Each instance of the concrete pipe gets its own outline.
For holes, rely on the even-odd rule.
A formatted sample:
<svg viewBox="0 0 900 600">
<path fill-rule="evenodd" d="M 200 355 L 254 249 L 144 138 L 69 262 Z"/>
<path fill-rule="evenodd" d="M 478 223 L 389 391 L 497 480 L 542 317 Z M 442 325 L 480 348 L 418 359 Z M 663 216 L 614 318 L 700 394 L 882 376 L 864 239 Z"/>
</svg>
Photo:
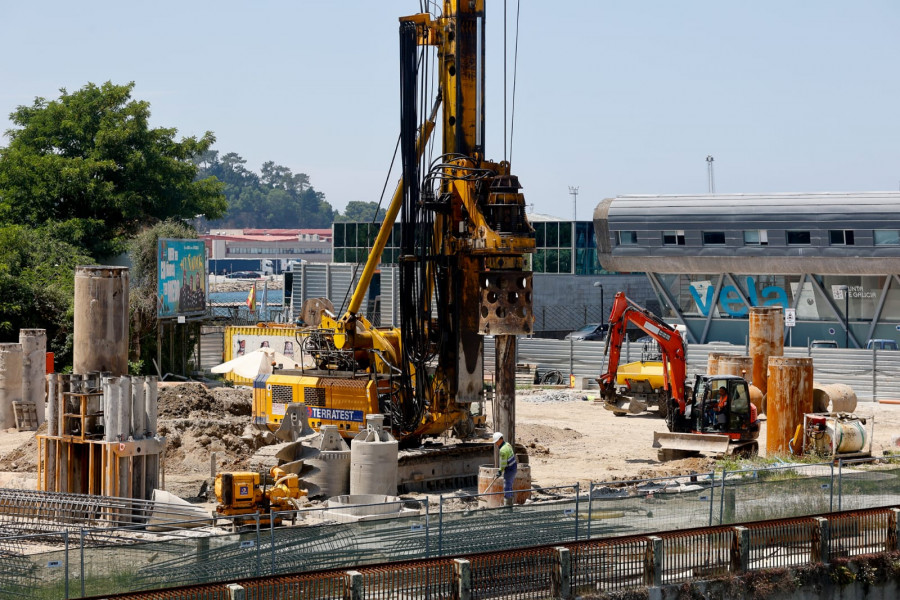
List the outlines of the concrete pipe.
<svg viewBox="0 0 900 600">
<path fill-rule="evenodd" d="M 857 396 L 850 385 L 842 384 L 821 384 L 813 382 L 813 412 L 855 412 L 857 405 Z"/>
<path fill-rule="evenodd" d="M 1 343 L 0 348 L 0 429 L 14 428 L 16 423 L 13 403 L 23 401 L 23 349 L 20 343 Z"/>
<path fill-rule="evenodd" d="M 129 273 L 126 267 L 100 266 L 78 266 L 75 275 L 73 373 L 87 373 L 95 371 L 108 371 L 113 375 L 126 375 L 128 371 L 127 357 L 128 343 Z"/>
<path fill-rule="evenodd" d="M 769 456 L 789 453 L 789 443 L 798 425 L 803 425 L 803 415 L 813 411 L 813 360 L 809 358 L 770 357 L 767 375 L 767 440 L 766 451 Z"/>
<path fill-rule="evenodd" d="M 762 390 L 767 390 L 768 359 L 774 356 L 778 357 L 783 356 L 784 324 L 784 316 L 782 307 L 751 307 L 749 313 L 749 353 L 753 360 L 753 367 L 750 381 Z"/>
<path fill-rule="evenodd" d="M 19 341 L 23 348 L 23 401 L 34 403 L 35 407 L 38 427 L 46 420 L 46 390 L 45 386 L 46 370 L 46 354 L 47 340 L 46 329 L 21 329 L 19 336 Z"/>
<path fill-rule="evenodd" d="M 383 427 L 384 415 L 370 414 L 367 418 L 367 429 L 354 436 L 350 449 L 351 454 L 350 475 L 350 495 L 365 494 L 373 494 L 396 495 L 398 485 L 398 442 Z"/>
</svg>

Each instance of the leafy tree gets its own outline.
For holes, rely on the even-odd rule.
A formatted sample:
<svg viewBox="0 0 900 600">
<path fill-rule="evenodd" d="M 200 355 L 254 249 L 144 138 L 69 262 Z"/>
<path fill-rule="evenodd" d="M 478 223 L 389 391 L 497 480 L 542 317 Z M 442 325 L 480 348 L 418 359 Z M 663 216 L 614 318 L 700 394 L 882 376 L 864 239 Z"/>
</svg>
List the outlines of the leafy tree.
<svg viewBox="0 0 900 600">
<path fill-rule="evenodd" d="M 148 359 L 156 354 L 157 346 L 157 302 L 158 282 L 157 278 L 158 242 L 159 238 L 185 239 L 194 239 L 198 236 L 194 229 L 179 221 L 167 220 L 144 230 L 131 240 L 128 248 L 132 266 L 130 270 L 130 338 L 129 359 L 132 364 L 140 365 L 139 370 L 149 374 L 152 361 Z"/>
<path fill-rule="evenodd" d="M 334 221 L 343 222 L 373 222 L 373 217 L 375 222 L 382 222 L 386 214 L 386 209 L 378 207 L 378 203 L 371 201 L 367 202 L 359 201 L 349 201 L 343 214 L 337 214 Z"/>
<path fill-rule="evenodd" d="M 134 82 L 120 86 L 107 82 L 100 86 L 90 83 L 72 94 L 61 88 L 59 99 L 49 101 L 38 96 L 31 106 L 19 106 L 9 117 L 16 127 L 6 132 L 10 140 L 9 146 L 0 150 L 0 223 L 15 223 L 38 227 L 48 223 L 66 223 L 66 241 L 85 246 L 96 258 L 115 253 L 123 247 L 123 240 L 147 224 L 170 218 L 190 219 L 200 214 L 212 220 L 223 215 L 227 207 L 220 182 L 211 177 L 196 180 L 198 169 L 192 159 L 207 152 L 215 139 L 212 133 L 176 140 L 175 128 L 150 128 L 150 103 L 131 99 Z"/>
<path fill-rule="evenodd" d="M 227 214 L 211 225 L 218 227 L 295 228 L 329 228 L 336 214 L 323 194 L 312 187 L 309 176 L 303 173 L 294 173 L 287 167 L 268 161 L 264 163 L 258 175 L 246 168 L 246 161 L 236 153 L 228 153 L 221 156 L 216 151 L 208 151 L 194 159 L 200 170 L 200 177 L 213 176 L 225 184 L 224 191 L 228 205 Z"/>
<path fill-rule="evenodd" d="M 83 250 L 60 239 L 60 231 L 66 229 L 66 223 L 31 229 L 16 225 L 0 227 L 0 342 L 17 342 L 20 328 L 39 328 L 46 329 L 49 349 L 55 353 L 59 364 L 71 364 L 74 296 L 74 275 L 76 266 L 95 262 Z"/>
</svg>

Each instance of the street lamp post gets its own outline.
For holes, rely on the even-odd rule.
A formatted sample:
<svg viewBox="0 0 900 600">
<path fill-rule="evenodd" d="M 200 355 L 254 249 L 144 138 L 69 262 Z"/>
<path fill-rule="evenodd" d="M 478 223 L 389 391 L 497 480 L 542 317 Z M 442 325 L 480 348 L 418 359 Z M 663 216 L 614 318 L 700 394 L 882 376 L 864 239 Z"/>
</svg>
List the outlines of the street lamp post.
<svg viewBox="0 0 900 600">
<path fill-rule="evenodd" d="M 604 306 L 604 295 L 603 286 L 601 282 L 598 281 L 593 283 L 593 287 L 597 287 L 600 289 L 601 309 L 601 325 L 605 322 L 606 318 Z"/>
<path fill-rule="evenodd" d="M 843 285 L 839 288 L 843 295 L 845 302 L 845 348 L 849 348 L 849 286 Z"/>
</svg>

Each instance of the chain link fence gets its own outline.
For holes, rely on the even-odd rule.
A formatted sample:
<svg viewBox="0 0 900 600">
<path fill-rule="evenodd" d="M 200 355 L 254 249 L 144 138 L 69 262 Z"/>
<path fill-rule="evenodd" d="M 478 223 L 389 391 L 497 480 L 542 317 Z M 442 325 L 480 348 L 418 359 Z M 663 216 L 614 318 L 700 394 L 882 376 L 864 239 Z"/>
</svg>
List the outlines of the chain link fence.
<svg viewBox="0 0 900 600">
<path fill-rule="evenodd" d="M 393 503 L 309 509 L 275 515 L 275 520 L 257 519 L 242 527 L 219 518 L 219 534 L 161 526 L 122 528 L 75 528 L 32 535 L 11 535 L 0 538 L 0 598 L 72 598 L 275 575 L 481 553 L 525 547 L 590 540 L 611 540 L 669 531 L 798 517 L 850 509 L 859 510 L 895 505 L 900 491 L 900 468 L 862 469 L 857 462 L 780 465 L 767 468 L 701 473 L 690 476 L 594 483 L 585 487 L 533 488 L 529 502 L 511 507 L 491 508 L 493 494 L 456 493 L 436 499 L 403 499 Z M 42 546 L 53 546 L 53 550 L 33 551 Z"/>
</svg>

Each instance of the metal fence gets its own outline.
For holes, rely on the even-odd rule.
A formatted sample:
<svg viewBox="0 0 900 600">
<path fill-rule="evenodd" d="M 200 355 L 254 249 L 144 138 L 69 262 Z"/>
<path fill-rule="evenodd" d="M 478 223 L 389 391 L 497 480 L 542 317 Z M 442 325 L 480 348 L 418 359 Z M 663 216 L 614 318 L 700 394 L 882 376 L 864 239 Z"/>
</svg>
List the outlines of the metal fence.
<svg viewBox="0 0 900 600">
<path fill-rule="evenodd" d="M 694 582 L 777 567 L 785 568 L 880 552 L 897 552 L 898 509 L 894 507 L 757 523 L 732 527 L 714 527 L 600 541 L 587 541 L 471 555 L 461 558 L 444 558 L 365 566 L 349 571 L 330 570 L 322 572 L 246 580 L 223 578 L 222 583 L 143 593 L 122 594 L 114 598 L 134 600 L 218 600 L 278 598 L 316 599 L 471 598 L 521 599 L 530 598 L 569 598 L 594 593 L 634 590 L 645 587 Z M 817 582 L 811 582 L 808 588 L 798 587 L 797 593 L 815 593 Z"/>
<path fill-rule="evenodd" d="M 776 519 L 794 519 L 849 508 L 863 510 L 894 505 L 900 491 L 900 468 L 862 470 L 856 463 L 825 463 L 642 480 L 593 483 L 589 487 L 535 488 L 527 504 L 489 509 L 494 494 L 453 494 L 434 501 L 406 499 L 393 503 L 341 508 L 317 508 L 276 514 L 271 523 L 252 520 L 250 526 L 215 535 L 187 530 L 170 530 L 164 525 L 109 528 L 87 528 L 75 523 L 70 529 L 0 538 L 0 598 L 68 598 L 332 569 L 344 569 L 425 558 L 433 559 L 596 540 L 572 555 L 573 564 L 593 567 L 573 579 L 574 585 L 610 585 L 619 590 L 643 572 L 641 537 L 656 531 L 670 562 L 664 568 L 676 579 L 696 552 L 683 553 L 685 529 L 766 522 Z M 780 524 L 776 564 L 798 564 L 808 553 L 808 519 Z M 839 554 L 879 545 L 884 516 L 858 527 L 836 522 L 834 534 Z M 725 539 L 713 531 L 700 543 L 709 574 L 725 568 Z M 755 549 L 772 541 L 767 532 L 747 524 Z M 500 593 L 521 580 L 499 580 L 493 590 Z M 56 547 L 53 551 L 26 553 L 37 543 Z M 300 525 L 295 527 L 277 526 L 275 519 Z M 234 528 L 226 519 L 219 524 Z"/>
<path fill-rule="evenodd" d="M 784 357 L 813 357 L 814 379 L 819 384 L 843 383 L 851 386 L 861 402 L 900 398 L 900 352 L 886 350 L 824 349 L 784 348 Z M 536 364 L 539 373 L 556 370 L 582 379 L 586 389 L 597 387 L 596 378 L 606 371 L 605 341 L 578 341 L 535 338 L 518 338 L 516 363 Z M 723 352 L 744 355 L 748 353 L 747 347 L 720 343 L 697 345 L 688 345 L 688 375 L 706 373 L 709 352 Z M 643 344 L 628 340 L 623 344 L 621 363 L 641 360 Z M 485 370 L 490 376 L 495 370 L 495 356 L 493 339 L 489 337 L 485 339 L 484 361 Z"/>
</svg>

